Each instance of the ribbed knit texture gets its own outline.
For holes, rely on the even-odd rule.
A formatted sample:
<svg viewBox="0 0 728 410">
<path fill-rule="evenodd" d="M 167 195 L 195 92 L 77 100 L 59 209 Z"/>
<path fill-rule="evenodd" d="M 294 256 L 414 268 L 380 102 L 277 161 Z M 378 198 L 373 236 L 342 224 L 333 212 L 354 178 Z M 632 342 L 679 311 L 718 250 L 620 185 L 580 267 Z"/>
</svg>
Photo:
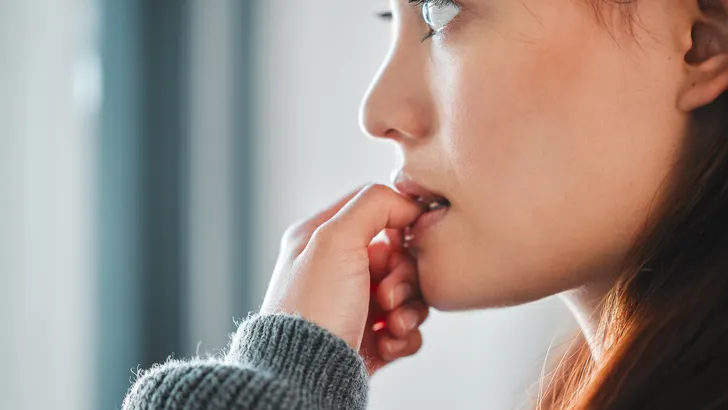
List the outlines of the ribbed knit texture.
<svg viewBox="0 0 728 410">
<path fill-rule="evenodd" d="M 363 362 L 359 355 L 342 340 L 325 330 L 299 317 L 284 315 L 251 316 L 241 324 L 233 337 L 227 355 L 218 359 L 180 361 L 172 360 L 140 373 L 124 401 L 123 410 L 197 410 L 348 409 L 365 409 L 367 398 L 367 373 Z"/>
</svg>

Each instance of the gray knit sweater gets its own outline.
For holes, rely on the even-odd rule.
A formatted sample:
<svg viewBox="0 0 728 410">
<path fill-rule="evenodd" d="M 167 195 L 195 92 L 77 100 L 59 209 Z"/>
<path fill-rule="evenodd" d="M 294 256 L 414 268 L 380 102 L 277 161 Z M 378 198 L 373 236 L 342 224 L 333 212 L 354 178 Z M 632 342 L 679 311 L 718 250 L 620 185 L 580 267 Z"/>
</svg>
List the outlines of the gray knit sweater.
<svg viewBox="0 0 728 410">
<path fill-rule="evenodd" d="M 367 399 L 367 375 L 365 366 L 359 355 L 342 340 L 325 330 L 298 317 L 281 315 L 252 316 L 240 325 L 227 352 L 222 358 L 205 360 L 169 361 L 141 373 L 128 393 L 124 403 L 124 410 L 148 410 L 152 409 L 181 410 L 202 409 L 206 410 L 321 409 L 365 409 Z"/>
</svg>

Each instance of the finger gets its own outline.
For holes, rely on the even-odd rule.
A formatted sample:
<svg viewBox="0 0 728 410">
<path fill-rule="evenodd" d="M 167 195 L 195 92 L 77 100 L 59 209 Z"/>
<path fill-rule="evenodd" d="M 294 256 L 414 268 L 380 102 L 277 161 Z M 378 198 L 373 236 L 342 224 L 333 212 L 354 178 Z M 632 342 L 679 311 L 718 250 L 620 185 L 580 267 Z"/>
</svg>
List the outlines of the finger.
<svg viewBox="0 0 728 410">
<path fill-rule="evenodd" d="M 389 270 L 390 274 L 383 279 L 377 288 L 376 299 L 381 308 L 388 311 L 394 309 L 409 300 L 417 296 L 419 293 L 415 266 L 412 262 L 401 254 L 401 252 L 391 253 L 389 260 Z"/>
<path fill-rule="evenodd" d="M 321 225 L 330 219 L 353 198 L 360 192 L 362 188 L 358 189 L 349 193 L 327 208 L 310 218 L 297 223 L 289 227 L 284 234 L 281 241 L 281 249 L 288 249 L 289 253 L 296 255 L 300 253 L 307 245 L 316 229 Z"/>
<path fill-rule="evenodd" d="M 401 265 L 405 265 L 410 266 L 414 270 L 416 265 L 416 261 L 407 255 L 404 251 L 401 250 L 396 252 L 393 251 L 391 256 L 390 256 L 388 269 L 391 273 Z M 414 275 L 416 280 L 416 272 Z"/>
<path fill-rule="evenodd" d="M 403 231 L 400 229 L 385 229 L 385 235 L 393 251 L 400 251 L 404 248 L 403 245 L 404 241 L 403 238 Z"/>
<path fill-rule="evenodd" d="M 387 228 L 402 229 L 413 223 L 422 212 L 422 208 L 412 200 L 383 185 L 370 185 L 361 191 L 322 227 L 328 226 L 328 235 L 342 248 L 358 249 L 366 247 L 378 233 Z"/>
<path fill-rule="evenodd" d="M 391 229 L 386 229 L 376 236 L 369 246 L 368 251 L 370 268 L 370 272 L 375 283 L 379 282 L 387 276 L 392 270 L 390 264 L 391 254 L 403 250 L 401 230 Z"/>
<path fill-rule="evenodd" d="M 429 309 L 421 302 L 411 302 L 392 311 L 387 317 L 386 322 L 387 328 L 393 337 L 400 338 L 400 339 L 404 338 L 410 333 L 418 328 L 426 320 L 429 315 Z"/>
<path fill-rule="evenodd" d="M 389 243 L 382 241 L 376 241 L 368 246 L 369 267 L 371 278 L 374 283 L 379 283 L 382 279 L 386 277 L 389 272 L 388 267 L 391 254 L 391 247 Z"/>
<path fill-rule="evenodd" d="M 420 330 L 411 332 L 403 339 L 398 339 L 383 335 L 377 342 L 379 353 L 383 359 L 390 362 L 403 357 L 411 356 L 419 351 L 422 345 L 422 336 Z"/>
<path fill-rule="evenodd" d="M 304 223 L 310 230 L 312 232 L 321 225 L 328 221 L 338 213 L 348 203 L 365 188 L 360 186 L 355 190 L 348 193 L 325 209 L 307 220 Z"/>
</svg>

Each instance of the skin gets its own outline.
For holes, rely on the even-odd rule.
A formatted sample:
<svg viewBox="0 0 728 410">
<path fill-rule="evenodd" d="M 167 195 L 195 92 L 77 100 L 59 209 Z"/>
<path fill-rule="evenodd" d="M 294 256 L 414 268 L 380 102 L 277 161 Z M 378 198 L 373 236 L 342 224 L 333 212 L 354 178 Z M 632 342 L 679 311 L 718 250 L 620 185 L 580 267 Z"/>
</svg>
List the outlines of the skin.
<svg viewBox="0 0 728 410">
<path fill-rule="evenodd" d="M 443 31 L 423 43 L 420 39 L 429 29 L 420 16 L 406 1 L 391 1 L 394 17 L 392 48 L 364 102 L 360 121 L 367 134 L 394 141 L 404 157 L 404 171 L 420 184 L 447 197 L 453 206 L 438 226 L 419 239 L 417 266 L 424 299 L 439 310 L 461 310 L 520 304 L 578 288 L 566 295 L 579 320 L 587 326 L 593 309 L 617 274 L 619 265 L 645 221 L 651 208 L 659 205 L 664 183 L 685 141 L 689 110 L 711 99 L 707 92 L 685 88 L 697 75 L 684 59 L 692 46 L 690 30 L 698 14 L 697 1 L 638 0 L 633 34 L 623 28 L 616 5 L 604 5 L 605 24 L 599 24 L 590 2 L 567 0 L 536 0 L 502 1 L 462 0 L 460 14 Z"/>
<path fill-rule="evenodd" d="M 364 102 L 363 127 L 372 136 L 394 139 L 404 156 L 405 171 L 423 185 L 448 197 L 453 207 L 438 227 L 421 238 L 418 261 L 422 289 L 428 302 L 438 309 L 456 310 L 518 304 L 542 298 L 594 280 L 609 280 L 642 224 L 660 184 L 671 169 L 685 134 L 686 116 L 674 107 L 681 75 L 680 64 L 666 64 L 670 58 L 680 59 L 674 49 L 678 39 L 669 32 L 669 14 L 655 0 L 641 2 L 652 37 L 643 36 L 641 49 L 633 39 L 610 37 L 609 32 L 595 23 L 591 6 L 569 0 L 527 0 L 519 1 L 463 1 L 461 13 L 442 34 L 422 43 L 418 40 L 427 29 L 416 11 L 401 2 L 394 2 L 396 39 L 386 64 Z"/>
<path fill-rule="evenodd" d="M 423 340 L 417 328 L 427 316 L 427 305 L 443 310 L 467 310 L 519 304 L 562 293 L 590 341 L 597 320 L 593 313 L 618 272 L 618 267 L 651 212 L 662 201 L 667 179 L 686 141 L 689 112 L 714 100 L 728 88 L 728 29 L 725 19 L 707 20 L 695 0 L 637 0 L 633 30 L 626 30 L 614 3 L 605 3 L 600 21 L 589 2 L 578 0 L 461 0 L 459 15 L 440 34 L 421 42 L 428 29 L 420 11 L 403 0 L 392 0 L 393 34 L 391 50 L 365 98 L 361 114 L 362 127 L 369 135 L 394 141 L 404 160 L 403 173 L 419 184 L 447 198 L 452 205 L 441 222 L 417 238 L 416 260 L 402 250 L 401 229 L 414 221 L 421 211 L 412 201 L 384 186 L 371 186 L 292 228 L 284 238 L 281 255 L 261 312 L 298 313 L 341 337 L 368 358 L 372 372 L 394 359 L 415 353 Z M 372 241 L 376 234 L 387 228 L 388 240 Z M 371 329 L 382 317 L 386 322 L 384 329 Z M 702 30 L 707 23 L 721 30 Z"/>
<path fill-rule="evenodd" d="M 417 292 L 417 279 L 414 261 L 402 250 L 401 230 L 414 222 L 421 213 L 421 207 L 386 186 L 372 185 L 351 193 L 318 214 L 289 228 L 284 236 L 279 257 L 261 309 L 261 314 L 297 314 L 338 336 L 365 358 L 368 371 L 372 374 L 390 362 L 418 351 L 423 341 L 418 328 L 427 317 L 428 309 Z M 405 293 L 397 291 L 405 284 L 412 291 Z M 379 322 L 386 322 L 386 327 L 379 328 L 374 325 Z M 381 231 L 386 232 L 386 238 L 377 238 Z"/>
</svg>

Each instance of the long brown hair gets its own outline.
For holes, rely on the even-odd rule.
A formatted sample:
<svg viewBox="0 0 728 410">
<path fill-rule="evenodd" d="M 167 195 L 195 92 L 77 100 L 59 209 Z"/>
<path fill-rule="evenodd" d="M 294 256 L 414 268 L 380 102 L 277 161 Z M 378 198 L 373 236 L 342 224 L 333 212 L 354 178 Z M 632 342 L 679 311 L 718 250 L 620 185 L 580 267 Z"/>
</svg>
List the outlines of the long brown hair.
<svg viewBox="0 0 728 410">
<path fill-rule="evenodd" d="M 587 347 L 582 345 L 571 363 L 558 369 L 549 389 L 540 399 L 541 408 L 565 410 L 586 409 L 690 409 L 703 410 L 728 408 L 728 92 L 711 103 L 691 113 L 690 129 L 677 164 L 664 185 L 668 187 L 664 200 L 654 209 L 641 235 L 625 261 L 622 273 L 604 301 L 599 336 L 606 346 L 598 361 L 593 360 Z"/>
</svg>

